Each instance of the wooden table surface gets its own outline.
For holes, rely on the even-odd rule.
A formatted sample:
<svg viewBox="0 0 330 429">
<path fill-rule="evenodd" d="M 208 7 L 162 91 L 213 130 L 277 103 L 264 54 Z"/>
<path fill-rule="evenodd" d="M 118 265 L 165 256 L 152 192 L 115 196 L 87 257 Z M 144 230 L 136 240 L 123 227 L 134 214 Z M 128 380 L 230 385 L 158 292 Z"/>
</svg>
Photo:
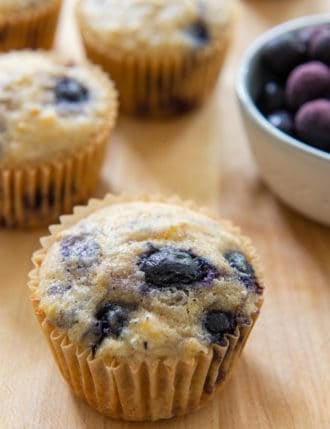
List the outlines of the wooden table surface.
<svg viewBox="0 0 330 429">
<path fill-rule="evenodd" d="M 177 120 L 160 123 L 121 118 L 109 150 L 99 194 L 109 191 L 161 191 L 167 194 L 174 193 L 212 207 L 226 217 L 232 218 L 253 240 L 264 262 L 267 289 L 263 311 L 235 373 L 223 392 L 203 410 L 186 417 L 153 424 L 133 424 L 114 422 L 101 416 L 73 396 L 57 370 L 31 310 L 26 283 L 31 264 L 30 255 L 38 246 L 38 238 L 46 233 L 46 229 L 27 231 L 0 231 L 0 351 L 0 429 L 42 428 L 47 429 L 105 428 L 120 429 L 140 428 L 207 429 L 292 429 L 325 429 L 330 427 L 330 230 L 305 219 L 283 206 L 262 183 L 250 153 L 242 126 L 234 93 L 235 74 L 243 52 L 254 38 L 268 28 L 283 21 L 305 14 L 330 11 L 330 0 L 242 0 L 240 17 L 236 30 L 236 37 L 215 95 L 202 110 Z M 71 12 L 74 1 L 65 2 L 57 48 L 78 59 L 82 52 L 73 24 Z"/>
</svg>

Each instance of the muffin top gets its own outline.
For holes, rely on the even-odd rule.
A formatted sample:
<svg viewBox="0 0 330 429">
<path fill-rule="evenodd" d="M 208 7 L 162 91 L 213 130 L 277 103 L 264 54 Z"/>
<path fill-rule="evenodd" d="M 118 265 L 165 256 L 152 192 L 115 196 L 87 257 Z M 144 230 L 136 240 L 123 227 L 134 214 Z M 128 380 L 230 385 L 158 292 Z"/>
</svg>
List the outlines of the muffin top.
<svg viewBox="0 0 330 429">
<path fill-rule="evenodd" d="M 42 6 L 43 5 L 45 5 L 54 0 L 0 0 L 0 16 L 1 18 L 1 13 L 5 13 L 20 12 L 25 9 Z"/>
<path fill-rule="evenodd" d="M 163 54 L 164 49 L 193 49 L 210 44 L 215 40 L 219 40 L 226 29 L 230 20 L 231 9 L 228 5 L 228 0 L 119 0 L 80 0 L 78 7 L 78 17 L 83 31 L 96 38 L 107 46 L 113 46 L 120 51 L 128 52 L 138 49 L 147 49 L 157 52 L 161 46 Z"/>
<path fill-rule="evenodd" d="M 251 315 L 257 313 L 262 287 L 252 264 L 255 259 L 249 242 L 237 234 L 236 230 L 203 213 L 190 208 L 186 205 L 153 201 L 118 201 L 95 211 L 72 226 L 57 232 L 38 269 L 38 286 L 34 293 L 40 309 L 50 324 L 65 331 L 72 342 L 90 348 L 94 356 L 146 359 L 150 357 L 190 356 L 198 352 L 207 352 L 212 344 L 226 345 L 226 335 L 237 333 L 238 326 L 249 324 Z"/>
<path fill-rule="evenodd" d="M 93 141 L 96 137 L 110 129 L 114 120 L 117 109 L 116 93 L 112 84 L 107 77 L 98 67 L 87 64 L 77 65 L 59 58 L 51 54 L 39 52 L 19 51 L 2 55 L 0 59 L 0 167 L 9 167 L 36 163 L 48 160 L 53 160 L 66 154 L 71 153 Z"/>
</svg>

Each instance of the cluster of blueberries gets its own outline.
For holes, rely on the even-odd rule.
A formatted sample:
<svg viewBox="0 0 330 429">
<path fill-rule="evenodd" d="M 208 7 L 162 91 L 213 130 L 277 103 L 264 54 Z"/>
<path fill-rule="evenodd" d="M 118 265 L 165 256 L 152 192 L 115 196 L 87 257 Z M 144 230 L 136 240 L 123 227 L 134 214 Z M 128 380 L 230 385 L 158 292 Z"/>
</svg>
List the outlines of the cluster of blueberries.
<svg viewBox="0 0 330 429">
<path fill-rule="evenodd" d="M 198 283 L 210 284 L 219 275 L 218 270 L 204 258 L 195 255 L 189 250 L 176 249 L 171 247 L 163 247 L 159 249 L 151 246 L 150 250 L 141 256 L 140 268 L 145 274 L 145 280 L 148 287 L 184 289 Z M 98 311 L 96 315 L 93 328 L 96 341 L 91 345 L 94 352 L 106 336 L 119 337 L 124 326 L 128 325 L 132 306 L 120 303 L 106 302 Z M 211 337 L 214 343 L 223 344 L 225 334 L 234 333 L 237 323 L 237 315 L 232 313 L 219 310 L 211 310 L 206 312 L 202 322 L 205 329 Z M 258 285 L 253 268 L 241 251 L 232 251 L 225 255 L 231 266 L 237 271 L 239 279 L 249 288 L 257 289 Z"/>
<path fill-rule="evenodd" d="M 268 78 L 263 86 L 257 102 L 259 108 L 273 126 L 290 135 L 297 138 L 306 143 L 330 153 L 330 25 L 320 25 L 305 28 L 299 31 L 278 36 L 266 43 L 262 51 L 262 59 Z"/>
<path fill-rule="evenodd" d="M 147 288 L 170 289 L 189 289 L 198 284 L 207 285 L 222 274 L 206 259 L 196 255 L 189 250 L 182 249 L 166 246 L 158 248 L 150 244 L 148 250 L 140 255 L 138 263 L 139 269 L 145 273 L 145 281 Z M 120 302 L 105 301 L 98 309 L 94 317 L 93 325 L 87 335 L 91 347 L 94 353 L 106 337 L 118 338 L 121 334 L 123 327 L 127 326 L 132 312 L 137 309 L 137 305 Z M 99 245 L 87 234 L 74 236 L 68 236 L 61 242 L 61 252 L 69 272 L 73 269 L 77 272 L 92 266 L 97 262 L 100 251 Z M 205 310 L 202 322 L 204 328 L 214 343 L 223 344 L 225 334 L 234 332 L 238 322 L 243 316 L 241 315 L 214 309 Z M 256 278 L 254 270 L 244 254 L 237 250 L 232 250 L 225 253 L 225 258 L 234 270 L 236 278 L 245 285 L 247 289 L 256 293 L 261 293 L 261 289 Z M 64 294 L 68 289 L 63 289 Z"/>
</svg>

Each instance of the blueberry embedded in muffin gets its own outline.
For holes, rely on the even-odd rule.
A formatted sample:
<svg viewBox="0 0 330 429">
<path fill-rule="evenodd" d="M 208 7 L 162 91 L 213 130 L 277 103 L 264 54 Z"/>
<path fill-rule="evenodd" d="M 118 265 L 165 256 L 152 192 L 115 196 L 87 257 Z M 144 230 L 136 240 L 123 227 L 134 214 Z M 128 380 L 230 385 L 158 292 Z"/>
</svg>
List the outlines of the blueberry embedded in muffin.
<svg viewBox="0 0 330 429">
<path fill-rule="evenodd" d="M 100 307 L 94 317 L 89 330 L 84 334 L 84 342 L 90 346 L 94 355 L 104 339 L 110 337 L 119 338 L 124 327 L 128 325 L 131 314 L 135 307 L 124 303 L 107 301 Z"/>
<path fill-rule="evenodd" d="M 53 285 L 51 285 L 48 289 L 47 293 L 50 295 L 62 295 L 64 294 L 71 289 L 71 284 L 67 283 L 64 283 L 60 281 L 54 281 Z"/>
<path fill-rule="evenodd" d="M 75 79 L 71 77 L 60 77 L 57 82 L 54 90 L 55 94 L 56 102 L 59 103 L 81 103 L 87 101 L 89 97 L 89 92 L 87 88 Z"/>
<path fill-rule="evenodd" d="M 80 234 L 76 235 L 70 235 L 64 238 L 61 244 L 61 254 L 63 258 L 63 263 L 72 270 L 78 272 L 82 268 L 87 269 L 94 265 L 100 260 L 101 256 L 101 250 L 100 246 L 93 238 L 90 234 Z"/>
<path fill-rule="evenodd" d="M 259 283 L 256 276 L 255 271 L 253 267 L 249 261 L 248 262 L 246 255 L 242 251 L 238 250 L 230 250 L 225 253 L 225 257 L 228 262 L 233 269 L 237 272 L 239 278 L 244 284 L 247 288 L 251 288 L 257 293 L 262 293 L 262 288 Z"/>
<path fill-rule="evenodd" d="M 204 45 L 211 42 L 211 36 L 210 31 L 208 25 L 202 17 L 197 19 L 193 22 L 187 26 L 185 30 L 189 36 L 193 38 L 194 42 L 195 40 L 198 45 Z"/>
<path fill-rule="evenodd" d="M 149 250 L 141 256 L 140 265 L 141 269 L 145 274 L 146 283 L 151 286 L 160 287 L 164 287 L 175 286 L 179 288 L 187 285 L 191 285 L 197 282 L 210 283 L 218 274 L 217 269 L 204 259 L 195 255 L 189 250 L 176 249 L 173 247 L 164 247 L 157 249 L 151 245 Z"/>
<path fill-rule="evenodd" d="M 234 334 L 237 324 L 234 314 L 226 312 L 219 310 L 211 310 L 206 312 L 204 320 L 204 326 L 207 331 L 211 336 L 213 342 L 222 344 L 226 341 L 224 339 L 226 334 Z"/>
</svg>

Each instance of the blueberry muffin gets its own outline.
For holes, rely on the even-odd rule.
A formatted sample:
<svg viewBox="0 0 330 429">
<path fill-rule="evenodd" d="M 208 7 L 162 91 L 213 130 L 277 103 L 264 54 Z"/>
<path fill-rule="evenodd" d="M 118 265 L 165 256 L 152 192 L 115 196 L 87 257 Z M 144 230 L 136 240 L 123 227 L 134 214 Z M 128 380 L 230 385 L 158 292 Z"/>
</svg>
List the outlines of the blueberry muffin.
<svg viewBox="0 0 330 429">
<path fill-rule="evenodd" d="M 18 49 L 29 48 L 33 49 L 40 48 L 47 49 L 52 46 L 56 29 L 59 14 L 61 5 L 61 0 L 0 0 L 0 51 L 6 51 L 14 49 Z"/>
<path fill-rule="evenodd" d="M 86 64 L 77 65 L 50 54 L 28 51 L 19 51 L 3 54 L 0 58 L 0 225 L 13 226 L 33 225 L 55 221 L 61 213 L 71 211 L 74 204 L 86 202 L 96 185 L 105 147 L 114 124 L 117 108 L 116 92 L 112 84 L 104 73 L 95 66 Z"/>
<path fill-rule="evenodd" d="M 213 395 L 227 381 L 258 315 L 262 300 L 263 287 L 255 254 L 249 241 L 240 235 L 238 230 L 204 212 L 179 201 L 144 197 L 135 198 L 107 196 L 103 201 L 92 200 L 88 207 L 79 207 L 72 216 L 62 217 L 62 224 L 51 228 L 52 235 L 42 240 L 43 248 L 34 255 L 35 270 L 30 275 L 33 306 L 61 372 L 76 394 L 97 410 L 111 417 L 132 420 L 157 420 L 187 413 L 198 408 Z"/>
<path fill-rule="evenodd" d="M 117 84 L 121 98 L 121 107 L 124 112 L 139 115 L 170 115 L 187 111 L 201 104 L 215 84 L 230 40 L 232 19 L 232 9 L 227 0 L 120 0 L 79 0 L 77 11 L 77 16 L 87 54 L 92 61 L 101 65 L 111 76 Z"/>
</svg>

